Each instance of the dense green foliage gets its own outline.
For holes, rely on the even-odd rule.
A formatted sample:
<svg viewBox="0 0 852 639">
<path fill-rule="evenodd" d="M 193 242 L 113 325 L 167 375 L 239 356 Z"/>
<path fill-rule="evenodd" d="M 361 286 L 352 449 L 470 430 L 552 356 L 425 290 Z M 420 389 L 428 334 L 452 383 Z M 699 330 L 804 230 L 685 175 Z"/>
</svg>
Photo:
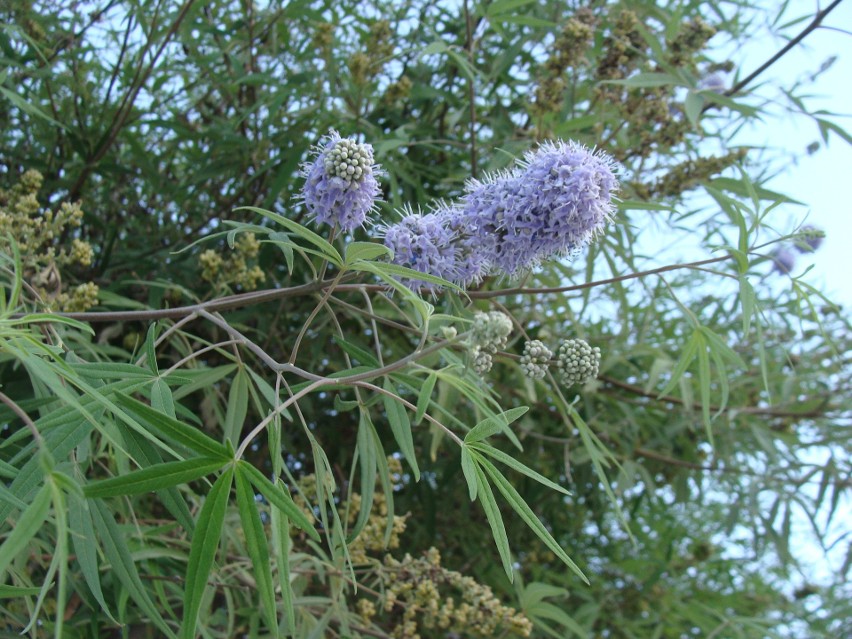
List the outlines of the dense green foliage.
<svg viewBox="0 0 852 639">
<path fill-rule="evenodd" d="M 838 637 L 851 633 L 847 560 L 816 575 L 812 565 L 844 554 L 850 470 L 849 324 L 839 308 L 778 260 L 779 245 L 809 249 L 814 233 L 779 226 L 796 204 L 760 185 L 767 156 L 732 142 L 742 125 L 763 115 L 758 82 L 713 53 L 737 46 L 767 20 L 790 37 L 825 17 L 749 10 L 737 2 L 695 1 L 308 2 L 209 0 L 33 0 L 0 3 L 0 278 L 0 636 L 43 637 L 569 637 Z M 466 179 L 505 168 L 543 139 L 572 138 L 610 153 L 622 166 L 618 215 L 599 240 L 572 260 L 551 260 L 519 282 L 494 277 L 465 292 L 446 286 L 423 296 L 404 287 L 407 273 L 389 263 L 377 229 L 398 219 L 398 209 L 460 196 Z M 332 128 L 372 144 L 384 172 L 377 224 L 345 237 L 313 224 L 298 197 L 309 149 Z M 573 337 L 601 350 L 600 375 L 580 386 L 524 376 L 525 342 L 538 339 L 552 350 Z M 513 332 L 482 376 L 471 365 L 469 331 L 475 311 L 501 311 L 512 318 Z M 787 89 L 795 110 L 839 144 L 850 137 Z M 680 263 L 647 258 L 663 250 Z"/>
</svg>

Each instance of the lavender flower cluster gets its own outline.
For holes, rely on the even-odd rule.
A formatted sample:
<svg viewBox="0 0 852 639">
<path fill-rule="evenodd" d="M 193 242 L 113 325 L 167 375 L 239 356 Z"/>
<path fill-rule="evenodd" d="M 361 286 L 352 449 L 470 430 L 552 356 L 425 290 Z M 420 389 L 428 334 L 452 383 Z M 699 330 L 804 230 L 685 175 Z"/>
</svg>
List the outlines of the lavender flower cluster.
<svg viewBox="0 0 852 639">
<path fill-rule="evenodd" d="M 803 254 L 810 253 L 818 249 L 822 244 L 826 234 L 821 230 L 811 225 L 806 225 L 801 228 L 798 237 L 792 246 L 786 245 L 777 246 L 772 252 L 769 257 L 772 262 L 772 270 L 783 275 L 789 274 L 794 269 L 797 258 L 796 252 Z"/>
<path fill-rule="evenodd" d="M 384 244 L 394 252 L 394 263 L 445 279 L 464 287 L 476 283 L 491 272 L 515 276 L 530 270 L 549 257 L 571 254 L 589 243 L 611 219 L 614 211 L 613 197 L 618 188 L 614 161 L 605 153 L 592 151 L 577 142 L 546 142 L 536 150 L 527 153 L 523 162 L 511 170 L 467 183 L 462 197 L 451 203 L 438 203 L 427 213 L 404 210 L 402 221 L 384 228 Z M 301 198 L 317 222 L 331 224 L 350 232 L 364 223 L 379 194 L 371 146 L 342 138 L 333 130 L 317 149 L 314 161 L 304 166 L 301 172 L 306 179 Z M 432 287 L 424 282 L 411 282 L 420 289 Z"/>
<path fill-rule="evenodd" d="M 545 143 L 526 155 L 523 163 L 511 171 L 468 182 L 463 197 L 451 204 L 441 204 L 425 216 L 409 213 L 397 224 L 389 226 L 385 232 L 385 244 L 394 251 L 394 262 L 422 272 L 437 275 L 462 286 L 474 284 L 493 271 L 513 276 L 530 270 L 549 257 L 569 254 L 588 244 L 610 220 L 614 211 L 613 196 L 618 187 L 613 162 L 605 153 L 591 151 L 576 142 Z M 431 253 L 409 251 L 410 236 L 401 244 L 398 227 L 410 229 L 424 218 L 428 216 L 433 235 L 439 227 L 446 261 L 437 271 Z"/>
<path fill-rule="evenodd" d="M 315 150 L 315 160 L 302 166 L 302 176 L 306 179 L 302 192 L 302 199 L 316 221 L 339 227 L 345 232 L 350 232 L 365 223 L 368 214 L 375 206 L 380 190 L 375 176 L 381 171 L 374 163 L 372 146 L 341 137 L 337 132 L 332 130 Z"/>
</svg>

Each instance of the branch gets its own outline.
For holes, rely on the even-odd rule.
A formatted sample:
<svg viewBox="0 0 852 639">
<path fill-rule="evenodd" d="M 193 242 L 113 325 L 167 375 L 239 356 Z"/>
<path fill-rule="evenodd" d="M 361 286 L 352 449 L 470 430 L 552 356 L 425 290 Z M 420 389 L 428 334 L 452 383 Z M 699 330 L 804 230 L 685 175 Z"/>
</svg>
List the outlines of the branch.
<svg viewBox="0 0 852 639">
<path fill-rule="evenodd" d="M 581 284 L 561 287 L 529 288 L 518 287 L 493 291 L 470 291 L 466 294 L 472 299 L 483 299 L 513 295 L 536 295 L 552 293 L 559 293 L 586 289 L 618 282 L 685 268 L 694 269 L 709 264 L 717 263 L 731 259 L 730 254 L 719 257 L 690 263 L 669 265 L 649 270 Z"/>
<path fill-rule="evenodd" d="M 757 69 L 745 78 L 740 81 L 725 92 L 724 95 L 730 97 L 736 94 L 749 84 L 780 59 L 788 52 L 805 38 L 809 34 L 816 29 L 832 10 L 836 8 L 842 0 L 835 0 L 830 5 L 816 14 L 811 22 L 795 37 Z M 701 110 L 704 111 L 717 105 L 709 103 Z"/>
</svg>

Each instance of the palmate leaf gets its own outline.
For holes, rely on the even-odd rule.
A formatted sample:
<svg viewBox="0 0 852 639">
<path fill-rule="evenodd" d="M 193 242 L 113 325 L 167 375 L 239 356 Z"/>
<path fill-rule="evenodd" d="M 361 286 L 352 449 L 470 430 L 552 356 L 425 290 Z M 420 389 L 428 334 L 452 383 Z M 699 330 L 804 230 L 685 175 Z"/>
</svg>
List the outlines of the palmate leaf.
<svg viewBox="0 0 852 639">
<path fill-rule="evenodd" d="M 120 394 L 115 398 L 116 403 L 125 408 L 139 418 L 141 422 L 166 437 L 173 440 L 202 455 L 225 460 L 231 459 L 227 449 L 221 444 L 194 428 L 164 414 L 141 402 L 125 395 Z"/>
<path fill-rule="evenodd" d="M 253 567 L 253 575 L 269 629 L 274 631 L 278 626 L 275 599 L 267 540 L 250 483 L 246 470 L 247 464 L 239 463 L 236 468 L 236 499 L 246 543 L 246 548 Z"/>
<path fill-rule="evenodd" d="M 485 481 L 480 468 L 488 475 L 513 509 L 554 554 L 585 582 L 589 583 L 588 579 L 552 536 L 529 507 L 518 492 L 498 470 L 492 463 L 477 453 L 471 453 L 476 464 L 481 481 Z"/>
<path fill-rule="evenodd" d="M 316 541 L 320 541 L 320 537 L 307 517 L 286 492 L 274 484 L 252 465 L 241 460 L 238 464 L 243 474 L 272 505 L 279 509 L 294 523 Z"/>
<path fill-rule="evenodd" d="M 185 582 L 184 613 L 180 634 L 181 639 L 194 639 L 196 635 L 196 627 L 203 595 L 220 540 L 227 503 L 234 474 L 234 466 L 229 466 L 215 482 L 204 503 L 198 517 L 191 545 Z"/>
</svg>

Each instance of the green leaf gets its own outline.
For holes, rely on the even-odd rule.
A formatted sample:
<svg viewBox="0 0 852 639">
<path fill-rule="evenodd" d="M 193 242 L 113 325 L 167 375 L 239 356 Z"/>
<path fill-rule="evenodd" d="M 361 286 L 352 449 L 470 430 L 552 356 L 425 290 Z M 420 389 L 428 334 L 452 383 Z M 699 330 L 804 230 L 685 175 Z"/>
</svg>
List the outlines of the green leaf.
<svg viewBox="0 0 852 639">
<path fill-rule="evenodd" d="M 247 551 L 253 566 L 253 575 L 266 618 L 269 630 L 274 631 L 278 627 L 270 561 L 266 537 L 248 477 L 245 472 L 246 464 L 238 463 L 236 471 L 236 498 L 241 522 L 245 537 Z"/>
<path fill-rule="evenodd" d="M 232 382 L 228 397 L 227 410 L 224 423 L 224 431 L 226 440 L 237 446 L 243 429 L 248 408 L 249 386 L 250 380 L 245 368 L 241 367 Z"/>
<path fill-rule="evenodd" d="M 199 390 L 213 387 L 215 383 L 227 376 L 238 367 L 236 364 L 226 364 L 221 366 L 210 368 L 202 368 L 197 370 L 187 371 L 188 370 L 181 371 L 181 375 L 190 379 L 189 383 L 180 387 L 173 392 L 173 398 L 177 401 Z"/>
<path fill-rule="evenodd" d="M 478 423 L 475 427 L 468 432 L 464 439 L 465 443 L 473 443 L 484 439 L 498 432 L 505 430 L 507 426 L 515 421 L 528 411 L 528 407 L 517 407 L 503 412 L 498 415 L 487 418 Z"/>
<path fill-rule="evenodd" d="M 95 533 L 91 514 L 86 500 L 69 494 L 68 507 L 70 535 L 77 561 L 81 569 L 86 584 L 97 602 L 110 619 L 118 624 L 105 601 L 100 582 L 98 564 L 98 557 Z"/>
<path fill-rule="evenodd" d="M 685 113 L 689 121 L 693 126 L 697 126 L 700 117 L 705 103 L 704 99 L 701 93 L 690 91 L 687 95 L 684 106 Z"/>
<path fill-rule="evenodd" d="M 367 522 L 373 505 L 377 472 L 377 457 L 378 453 L 376 449 L 372 423 L 366 410 L 361 410 L 356 446 L 360 470 L 360 486 L 361 496 L 359 513 L 353 529 L 349 532 L 347 543 L 351 543 L 360 534 Z"/>
<path fill-rule="evenodd" d="M 420 480 L 420 471 L 416 459 L 413 441 L 412 428 L 405 406 L 397 399 L 396 391 L 390 380 L 386 377 L 383 388 L 393 396 L 382 395 L 383 402 L 390 426 L 396 441 L 413 472 L 416 481 Z"/>
<path fill-rule="evenodd" d="M 427 410 L 430 403 L 433 390 L 437 380 L 437 373 L 433 371 L 429 375 L 424 382 L 419 392 L 414 419 L 414 424 L 419 425 L 423 418 Z"/>
<path fill-rule="evenodd" d="M 378 274 L 391 275 L 401 278 L 413 280 L 424 281 L 442 286 L 456 291 L 461 293 L 464 291 L 459 286 L 442 278 L 406 267 L 395 264 L 387 263 L 377 263 L 360 261 L 353 264 L 352 270 L 366 271 Z"/>
<path fill-rule="evenodd" d="M 44 484 L 33 500 L 22 513 L 0 548 L 0 578 L 12 561 L 21 554 L 29 542 L 40 530 L 47 518 L 51 502 L 51 495 L 49 486 Z"/>
<path fill-rule="evenodd" d="M 379 257 L 387 256 L 392 254 L 392 250 L 380 243 L 368 242 L 353 242 L 346 246 L 344 254 L 344 263 L 349 266 L 359 260 L 372 261 Z"/>
<path fill-rule="evenodd" d="M 467 445 L 463 445 L 461 448 L 461 465 L 464 477 L 468 486 L 470 500 L 474 501 L 476 498 L 478 490 L 476 471 L 469 449 Z"/>
<path fill-rule="evenodd" d="M 176 418 L 175 403 L 170 389 L 168 385 L 162 378 L 157 378 L 152 385 L 151 394 L 151 407 L 156 410 L 172 418 Z"/>
<path fill-rule="evenodd" d="M 101 362 L 86 363 L 80 362 L 70 363 L 72 369 L 82 376 L 93 379 L 144 379 L 148 380 L 156 378 L 151 370 L 131 364 L 123 363 Z"/>
<path fill-rule="evenodd" d="M 601 82 L 604 84 L 614 84 L 626 86 L 633 88 L 649 88 L 665 86 L 673 86 L 682 85 L 683 83 L 680 79 L 673 75 L 664 73 L 650 73 L 640 73 L 626 79 L 620 80 L 608 80 Z"/>
<path fill-rule="evenodd" d="M 470 446 L 470 448 L 479 452 L 484 453 L 498 460 L 530 478 L 552 489 L 567 495 L 571 494 L 568 490 L 543 476 L 502 451 L 484 443 L 476 443 Z"/>
<path fill-rule="evenodd" d="M 338 336 L 335 336 L 334 341 L 345 352 L 352 358 L 356 359 L 363 365 L 373 368 L 379 368 L 379 362 L 373 354 L 357 345 L 347 341 Z"/>
<path fill-rule="evenodd" d="M 154 374 L 158 375 L 159 373 L 158 364 L 156 358 L 156 349 L 155 344 L 158 330 L 158 326 L 156 322 L 153 322 L 149 327 L 146 336 L 145 345 L 146 360 L 149 367 Z"/>
<path fill-rule="evenodd" d="M 137 400 L 119 393 L 115 398 L 115 402 L 137 416 L 142 422 L 162 435 L 175 441 L 207 457 L 217 457 L 226 460 L 232 458 L 224 446 L 196 429 L 164 414 Z"/>
<path fill-rule="evenodd" d="M 273 535 L 273 546 L 275 550 L 278 575 L 279 588 L 282 594 L 286 624 L 285 629 L 285 634 L 294 635 L 296 626 L 294 603 L 294 595 L 290 577 L 290 563 L 289 559 L 291 547 L 289 518 L 279 509 L 275 508 L 270 510 L 271 528 Z"/>
<path fill-rule="evenodd" d="M 38 595 L 41 589 L 37 587 L 22 587 L 7 585 L 0 585 L 0 599 L 13 598 Z"/>
<path fill-rule="evenodd" d="M 158 608 L 154 605 L 141 581 L 123 535 L 116 523 L 111 513 L 102 501 L 90 501 L 89 505 L 94 525 L 101 539 L 104 553 L 111 566 L 112 573 L 121 583 L 138 606 L 167 637 L 174 638 L 174 633 L 164 621 Z"/>
<path fill-rule="evenodd" d="M 286 492 L 274 484 L 252 465 L 241 460 L 239 464 L 244 474 L 261 494 L 274 506 L 282 511 L 292 521 L 316 541 L 320 540 L 319 535 L 314 528 L 312 523 Z"/>
<path fill-rule="evenodd" d="M 342 265 L 343 261 L 338 251 L 327 241 L 312 231 L 297 223 L 271 211 L 251 206 L 242 206 L 234 210 L 251 210 L 280 224 L 295 234 L 309 242 L 318 248 L 326 259 L 338 266 Z"/>
<path fill-rule="evenodd" d="M 84 494 L 89 498 L 101 498 L 124 495 L 135 495 L 154 491 L 173 486 L 179 485 L 202 478 L 222 468 L 227 461 L 220 458 L 195 458 L 188 460 L 162 463 L 124 475 L 91 483 L 84 487 Z"/>
<path fill-rule="evenodd" d="M 699 349 L 699 341 L 703 341 L 698 330 L 695 330 L 685 345 L 680 358 L 675 368 L 671 374 L 670 380 L 664 389 L 660 392 L 658 397 L 661 397 L 671 392 L 678 384 L 680 380 L 697 354 Z"/>
<path fill-rule="evenodd" d="M 204 503 L 199 514 L 191 544 L 185 581 L 184 612 L 180 635 L 181 639 L 194 639 L 196 635 L 196 627 L 202 599 L 218 547 L 224 521 L 225 514 L 234 473 L 234 466 L 229 466 L 215 482 Z"/>
<path fill-rule="evenodd" d="M 473 464 L 477 480 L 477 493 L 481 504 L 484 510 L 506 574 L 511 583 L 514 579 L 514 572 L 512 567 L 511 554 L 503 520 L 490 486 L 483 472 L 478 463 Z"/>
<path fill-rule="evenodd" d="M 12 91 L 0 86 L 0 95 L 5 96 L 7 100 L 20 110 L 36 117 L 44 120 L 52 126 L 68 131 L 68 127 L 61 122 L 54 119 L 41 109 Z"/>
<path fill-rule="evenodd" d="M 530 528 L 560 560 L 564 563 L 588 585 L 588 580 L 583 573 L 551 535 L 529 507 L 518 492 L 498 470 L 492 463 L 476 454 L 477 465 L 482 467 L 492 480 L 512 508 Z"/>
</svg>

